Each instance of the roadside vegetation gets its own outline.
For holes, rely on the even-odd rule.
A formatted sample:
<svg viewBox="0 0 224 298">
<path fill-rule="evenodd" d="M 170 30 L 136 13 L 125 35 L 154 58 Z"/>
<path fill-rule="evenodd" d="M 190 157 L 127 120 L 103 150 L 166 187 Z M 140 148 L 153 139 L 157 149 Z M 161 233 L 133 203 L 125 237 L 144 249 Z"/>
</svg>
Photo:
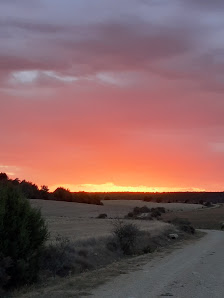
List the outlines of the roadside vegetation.
<svg viewBox="0 0 224 298">
<path fill-rule="evenodd" d="M 4 297 L 5 293 L 36 282 L 40 283 L 52 278 L 69 276 L 90 270 L 101 268 L 122 258 L 133 255 L 139 255 L 152 252 L 158 248 L 166 245 L 170 243 L 169 233 L 176 232 L 176 228 L 172 225 L 167 225 L 167 229 L 158 235 L 153 236 L 147 231 L 141 230 L 134 222 L 130 222 L 119 220 L 114 220 L 111 227 L 111 233 L 108 237 L 95 238 L 73 241 L 59 235 L 49 243 L 49 235 L 46 223 L 42 217 L 40 210 L 32 208 L 29 201 L 19 187 L 10 183 L 1 183 L 0 186 L 0 291 L 0 296 Z M 144 208 L 140 210 L 146 211 Z"/>
</svg>

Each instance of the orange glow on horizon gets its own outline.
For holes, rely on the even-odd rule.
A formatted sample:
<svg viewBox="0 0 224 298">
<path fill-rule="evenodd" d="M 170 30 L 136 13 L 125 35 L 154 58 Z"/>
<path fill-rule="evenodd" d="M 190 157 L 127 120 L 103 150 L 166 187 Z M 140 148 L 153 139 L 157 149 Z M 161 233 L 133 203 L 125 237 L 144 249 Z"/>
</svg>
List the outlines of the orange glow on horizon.
<svg viewBox="0 0 224 298">
<path fill-rule="evenodd" d="M 166 187 L 158 187 L 136 186 L 137 187 L 129 186 L 122 186 L 116 185 L 110 182 L 102 184 L 89 184 L 75 185 L 69 184 L 57 185 L 51 186 L 49 190 L 53 192 L 56 188 L 61 187 L 68 189 L 72 192 L 77 192 L 81 191 L 90 192 L 100 192 L 104 193 L 115 192 L 138 192 L 142 193 L 173 192 L 185 192 L 189 191 L 196 192 L 205 191 L 204 189 L 192 188 L 180 188 L 170 187 L 172 188 Z"/>
</svg>

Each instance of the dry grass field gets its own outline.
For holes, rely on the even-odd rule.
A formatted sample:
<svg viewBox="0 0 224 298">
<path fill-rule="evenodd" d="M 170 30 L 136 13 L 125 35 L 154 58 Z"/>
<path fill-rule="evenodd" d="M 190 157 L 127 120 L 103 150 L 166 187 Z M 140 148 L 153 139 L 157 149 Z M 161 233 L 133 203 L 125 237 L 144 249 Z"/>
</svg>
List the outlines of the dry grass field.
<svg viewBox="0 0 224 298">
<path fill-rule="evenodd" d="M 172 213 L 175 212 L 179 212 L 182 210 L 186 210 L 190 211 L 203 208 L 201 205 L 176 203 L 162 204 L 147 202 L 137 200 L 126 201 L 128 200 L 103 201 L 103 206 L 65 202 L 38 200 L 30 200 L 33 207 L 41 208 L 42 213 L 48 224 L 51 235 L 51 239 L 54 239 L 57 234 L 70 238 L 72 240 L 95 237 L 107 236 L 111 231 L 113 222 L 115 218 L 122 218 L 135 207 L 148 206 L 149 208 L 163 206 Z M 138 220 L 136 223 L 141 229 L 150 231 L 153 235 L 169 229 L 169 225 L 163 222 L 157 221 L 152 221 Z M 105 213 L 108 215 L 108 219 L 99 219 L 95 218 L 101 213 Z"/>
<path fill-rule="evenodd" d="M 162 218 L 167 221 L 174 219 L 175 217 L 184 218 L 188 219 L 192 224 L 195 228 L 200 229 L 220 229 L 220 225 L 224 220 L 224 204 L 220 204 L 222 205 L 219 205 L 215 208 L 211 208 L 199 209 L 188 211 L 179 212 L 177 211 L 171 213 L 163 214 Z"/>
</svg>

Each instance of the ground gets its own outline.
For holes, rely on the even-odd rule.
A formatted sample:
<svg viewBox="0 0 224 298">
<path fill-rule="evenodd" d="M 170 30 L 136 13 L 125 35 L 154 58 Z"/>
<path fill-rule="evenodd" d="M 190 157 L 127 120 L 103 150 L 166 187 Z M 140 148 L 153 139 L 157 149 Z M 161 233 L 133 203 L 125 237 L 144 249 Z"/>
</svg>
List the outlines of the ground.
<svg viewBox="0 0 224 298">
<path fill-rule="evenodd" d="M 199 209 L 183 211 L 184 212 L 175 211 L 171 213 L 163 214 L 162 218 L 167 221 L 174 219 L 175 217 L 186 218 L 192 223 L 195 228 L 200 229 L 217 229 L 219 230 L 221 226 L 221 223 L 224 222 L 224 205 L 222 204 L 221 204 L 214 207 L 210 208 Z"/>
<path fill-rule="evenodd" d="M 163 253 L 157 256 L 146 264 L 141 266 L 137 271 L 128 273 L 112 280 L 92 291 L 90 297 L 117 298 L 129 297 L 136 298 L 142 298 L 146 297 L 151 298 L 161 297 L 192 298 L 208 298 L 212 297 L 219 298 L 223 298 L 224 288 L 223 280 L 224 272 L 222 260 L 223 258 L 224 232 L 220 231 L 207 231 L 206 235 L 198 241 L 187 245 L 166 255 Z"/>
<path fill-rule="evenodd" d="M 111 232 L 113 222 L 115 218 L 122 218 L 136 206 L 147 206 L 150 208 L 159 206 L 164 207 L 172 213 L 176 212 L 180 212 L 183 210 L 193 211 L 194 210 L 202 209 L 202 205 L 194 204 L 168 203 L 167 204 L 146 202 L 135 200 L 128 201 L 124 200 L 103 201 L 103 206 L 65 202 L 38 200 L 31 200 L 32 206 L 40 208 L 44 217 L 46 218 L 51 234 L 51 238 L 53 239 L 57 233 L 58 233 L 73 240 L 81 239 L 79 238 L 106 236 Z M 165 223 L 157 221 L 149 221 L 140 220 L 137 223 L 140 228 L 149 230 L 155 233 L 168 227 Z M 99 219 L 95 218 L 101 213 L 106 213 L 109 219 Z"/>
<path fill-rule="evenodd" d="M 222 263 L 224 232 L 207 230 L 181 242 L 175 242 L 169 246 L 153 253 L 119 260 L 103 268 L 62 279 L 48 280 L 43 284 L 34 286 L 15 293 L 15 297 L 27 298 L 48 297 L 56 298 L 63 297 L 111 297 L 124 297 L 143 298 L 168 297 L 172 296 L 177 298 L 190 297 L 207 298 L 214 297 L 221 298 L 224 291 L 222 280 L 224 273 Z M 61 202 L 31 200 L 33 206 L 42 208 L 42 212 L 48 223 L 53 237 L 57 232 L 72 239 L 105 236 L 110 232 L 112 219 L 95 219 L 101 213 L 107 213 L 109 218 L 122 217 L 136 206 L 145 206 L 152 207 L 163 206 L 170 211 L 163 216 L 166 221 L 176 217 L 188 218 L 196 227 L 220 228 L 219 223 L 224 220 L 224 206 L 218 206 L 214 208 L 204 208 L 200 205 L 180 204 L 173 203 L 167 204 L 148 203 L 139 201 L 104 201 L 104 206 L 89 205 Z M 138 221 L 137 223 L 141 229 L 151 229 L 150 233 L 160 234 L 170 226 L 162 221 Z"/>
</svg>

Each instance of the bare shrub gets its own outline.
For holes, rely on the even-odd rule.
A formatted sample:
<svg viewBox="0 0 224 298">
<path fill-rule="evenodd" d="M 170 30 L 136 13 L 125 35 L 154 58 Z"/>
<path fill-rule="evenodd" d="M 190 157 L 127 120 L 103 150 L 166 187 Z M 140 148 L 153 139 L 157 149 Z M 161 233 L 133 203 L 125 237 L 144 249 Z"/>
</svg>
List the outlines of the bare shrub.
<svg viewBox="0 0 224 298">
<path fill-rule="evenodd" d="M 119 220 L 113 223 L 113 228 L 112 232 L 120 247 L 124 254 L 128 255 L 133 253 L 136 243 L 137 238 L 140 232 L 140 231 L 136 225 L 132 223 L 125 223 L 122 221 Z"/>
</svg>

